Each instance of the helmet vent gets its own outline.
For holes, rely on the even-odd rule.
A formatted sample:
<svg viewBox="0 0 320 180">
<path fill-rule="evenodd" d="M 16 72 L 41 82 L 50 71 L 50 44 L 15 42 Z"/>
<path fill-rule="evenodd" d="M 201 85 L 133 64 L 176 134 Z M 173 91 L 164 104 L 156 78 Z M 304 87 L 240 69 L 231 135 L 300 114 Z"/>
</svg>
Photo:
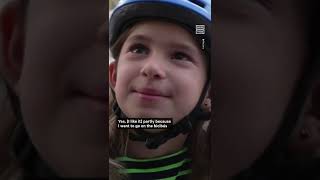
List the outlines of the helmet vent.
<svg viewBox="0 0 320 180">
<path fill-rule="evenodd" d="M 198 0 L 188 0 L 191 2 L 203 8 L 205 8 L 205 4 Z"/>
</svg>

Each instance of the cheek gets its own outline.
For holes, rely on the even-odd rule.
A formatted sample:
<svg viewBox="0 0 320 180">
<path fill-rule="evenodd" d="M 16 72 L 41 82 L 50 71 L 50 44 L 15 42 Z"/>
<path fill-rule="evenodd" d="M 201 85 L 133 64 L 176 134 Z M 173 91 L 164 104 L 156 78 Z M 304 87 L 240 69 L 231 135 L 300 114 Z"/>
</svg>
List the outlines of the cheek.
<svg viewBox="0 0 320 180">
<path fill-rule="evenodd" d="M 204 81 L 201 77 L 200 79 L 201 76 L 195 76 L 194 74 L 191 76 L 182 76 L 182 79 L 177 80 L 174 82 L 176 91 L 177 101 L 181 107 L 184 107 L 190 110 L 190 108 L 194 108 L 194 107 L 198 101 L 200 96 L 205 82 Z"/>
<path fill-rule="evenodd" d="M 125 96 L 125 95 L 129 89 L 128 90 L 131 81 L 133 80 L 133 77 L 135 77 L 135 70 L 128 65 L 122 64 L 119 63 L 118 65 L 117 72 L 117 76 L 115 88 L 115 92 L 117 96 L 121 96 Z M 118 97 L 120 98 L 122 97 Z"/>
</svg>

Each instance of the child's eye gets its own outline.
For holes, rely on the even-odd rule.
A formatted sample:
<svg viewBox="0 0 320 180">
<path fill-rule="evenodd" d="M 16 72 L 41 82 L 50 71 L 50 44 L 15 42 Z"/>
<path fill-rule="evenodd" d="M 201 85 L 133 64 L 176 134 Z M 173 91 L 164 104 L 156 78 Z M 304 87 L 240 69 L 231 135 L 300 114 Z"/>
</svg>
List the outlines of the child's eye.
<svg viewBox="0 0 320 180">
<path fill-rule="evenodd" d="M 182 60 L 191 61 L 191 60 L 190 56 L 185 53 L 181 52 L 175 52 L 171 57 L 171 59 Z"/>
<path fill-rule="evenodd" d="M 141 44 L 136 44 L 134 45 L 129 48 L 129 52 L 136 54 L 148 54 L 149 50 L 145 45 Z"/>
</svg>

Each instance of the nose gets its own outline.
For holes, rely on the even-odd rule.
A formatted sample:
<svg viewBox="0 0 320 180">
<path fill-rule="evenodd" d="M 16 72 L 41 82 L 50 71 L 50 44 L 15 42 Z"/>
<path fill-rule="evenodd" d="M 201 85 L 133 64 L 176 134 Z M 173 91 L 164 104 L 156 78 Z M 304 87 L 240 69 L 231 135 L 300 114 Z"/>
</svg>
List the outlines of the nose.
<svg viewBox="0 0 320 180">
<path fill-rule="evenodd" d="M 162 79 L 166 77 L 166 74 L 163 65 L 164 63 L 162 58 L 160 55 L 156 55 L 156 54 L 151 56 L 147 59 L 146 59 L 145 63 L 142 68 L 140 72 L 142 75 L 148 78 L 153 79 Z"/>
</svg>

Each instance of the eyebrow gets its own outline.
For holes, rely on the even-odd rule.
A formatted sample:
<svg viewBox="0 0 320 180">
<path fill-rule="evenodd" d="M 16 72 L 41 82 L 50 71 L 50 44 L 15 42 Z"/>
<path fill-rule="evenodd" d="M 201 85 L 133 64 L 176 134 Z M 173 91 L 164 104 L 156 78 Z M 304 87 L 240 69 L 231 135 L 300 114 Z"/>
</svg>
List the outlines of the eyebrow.
<svg viewBox="0 0 320 180">
<path fill-rule="evenodd" d="M 139 35 L 134 35 L 128 38 L 128 41 L 141 41 L 148 42 L 152 42 L 154 41 L 150 38 L 146 36 L 142 35 L 141 35 L 137 34 Z"/>
<path fill-rule="evenodd" d="M 166 46 L 167 47 L 178 49 L 182 49 L 194 54 L 198 53 L 197 49 L 194 44 L 189 43 L 185 43 L 169 42 L 171 43 L 167 43 Z M 140 41 L 150 43 L 154 42 L 155 41 L 151 38 L 147 36 L 139 34 L 135 35 L 134 35 L 129 38 L 128 37 L 128 41 Z"/>
<path fill-rule="evenodd" d="M 196 47 L 193 46 L 195 45 L 190 45 L 185 43 L 181 44 L 183 43 L 170 43 L 170 46 L 175 48 L 178 49 L 182 49 L 187 51 L 193 54 L 195 54 L 200 53 L 198 52 Z"/>
</svg>

